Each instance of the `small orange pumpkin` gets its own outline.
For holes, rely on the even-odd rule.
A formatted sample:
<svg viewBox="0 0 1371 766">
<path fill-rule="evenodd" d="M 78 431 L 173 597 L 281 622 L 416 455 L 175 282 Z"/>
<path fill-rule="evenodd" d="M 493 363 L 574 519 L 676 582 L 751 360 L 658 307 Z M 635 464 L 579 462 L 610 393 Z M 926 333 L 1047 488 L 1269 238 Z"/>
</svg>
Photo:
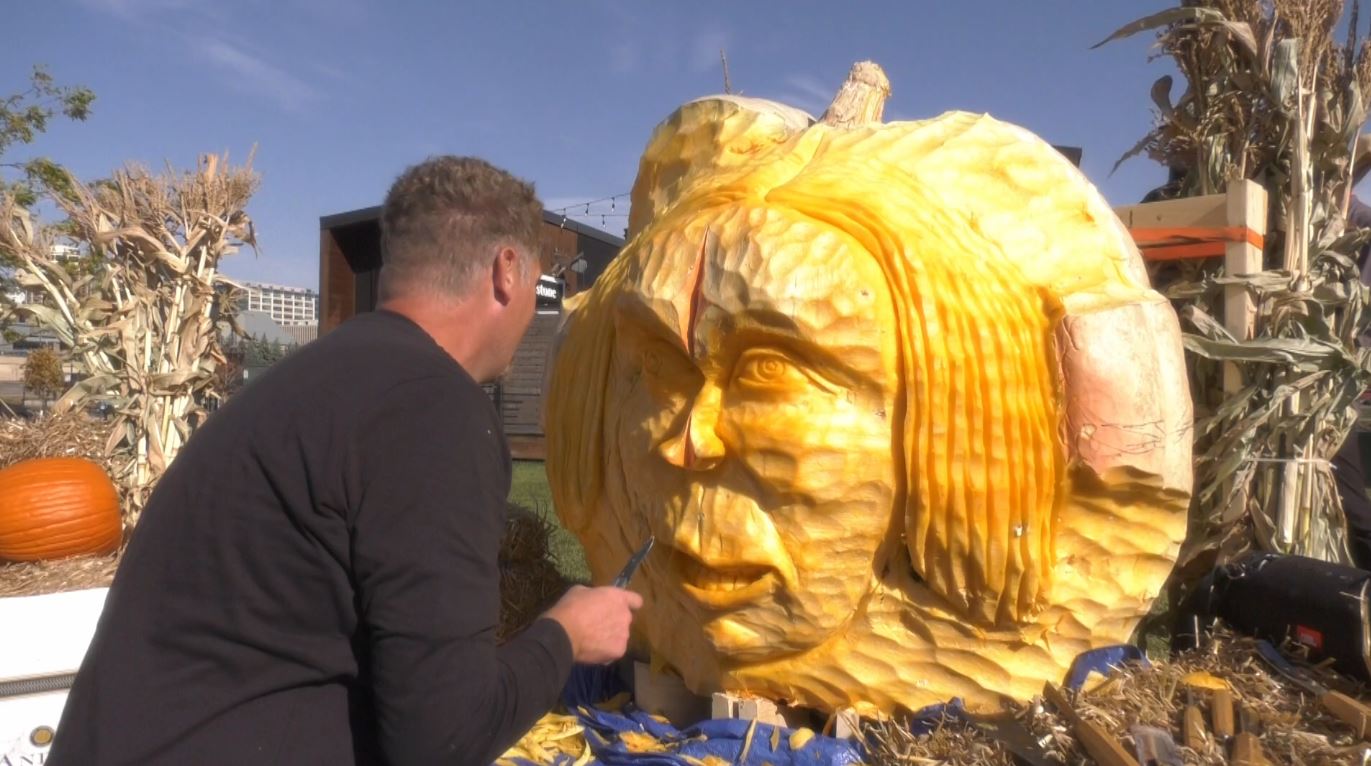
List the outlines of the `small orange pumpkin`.
<svg viewBox="0 0 1371 766">
<path fill-rule="evenodd" d="M 116 488 L 102 468 L 90 460 L 72 457 L 52 457 L 24 460 L 0 471 L 0 560 L 33 561 L 109 553 L 117 548 L 122 538 L 122 525 Z"/>
</svg>

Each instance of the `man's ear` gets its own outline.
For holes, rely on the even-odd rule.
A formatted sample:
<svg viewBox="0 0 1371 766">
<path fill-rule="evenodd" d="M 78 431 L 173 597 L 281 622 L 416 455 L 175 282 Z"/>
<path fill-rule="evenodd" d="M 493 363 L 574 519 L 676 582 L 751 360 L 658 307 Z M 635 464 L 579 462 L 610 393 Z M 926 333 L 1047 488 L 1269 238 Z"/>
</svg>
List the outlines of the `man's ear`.
<svg viewBox="0 0 1371 766">
<path fill-rule="evenodd" d="M 496 252 L 492 266 L 493 295 L 500 304 L 506 305 L 512 300 L 519 282 L 520 268 L 518 253 L 512 248 L 507 246 L 501 246 Z"/>
</svg>

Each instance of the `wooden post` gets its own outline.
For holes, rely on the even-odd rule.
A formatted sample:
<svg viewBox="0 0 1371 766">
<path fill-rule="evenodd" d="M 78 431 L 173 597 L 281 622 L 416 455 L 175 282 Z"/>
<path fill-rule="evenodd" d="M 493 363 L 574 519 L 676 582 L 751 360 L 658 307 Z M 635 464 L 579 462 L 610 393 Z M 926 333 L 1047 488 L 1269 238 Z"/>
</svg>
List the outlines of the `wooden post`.
<svg viewBox="0 0 1371 766">
<path fill-rule="evenodd" d="M 1266 235 L 1267 193 L 1262 186 L 1250 180 L 1233 180 L 1225 195 L 1209 195 L 1120 207 L 1114 211 L 1129 230 L 1200 228 L 1225 229 L 1231 232 L 1253 232 L 1260 242 Z M 1256 304 L 1243 286 L 1226 286 L 1224 292 L 1223 325 L 1238 340 L 1251 339 L 1255 327 Z M 1258 273 L 1263 267 L 1262 248 L 1243 235 L 1223 244 L 1224 276 Z M 1236 365 L 1225 362 L 1223 369 L 1223 391 L 1231 395 L 1242 387 L 1242 377 Z"/>
<path fill-rule="evenodd" d="M 1251 180 L 1234 180 L 1229 183 L 1225 204 L 1226 223 L 1230 227 L 1244 227 L 1263 237 L 1266 233 L 1267 207 L 1267 193 L 1263 187 Z M 1257 308 L 1251 293 L 1243 285 L 1229 285 L 1224 288 L 1224 326 L 1236 340 L 1247 340 L 1254 336 Z M 1247 241 L 1238 241 L 1225 244 L 1224 261 L 1224 276 L 1259 273 L 1263 267 L 1263 250 Z M 1242 373 L 1234 362 L 1225 362 L 1222 367 L 1224 396 L 1232 396 L 1243 387 Z M 1250 483 L 1236 487 L 1226 514 L 1230 518 L 1241 518 L 1247 507 Z"/>
<path fill-rule="evenodd" d="M 1231 181 L 1226 195 L 1225 218 L 1227 226 L 1249 229 L 1262 237 L 1266 234 L 1267 196 L 1264 188 L 1251 180 Z M 1238 340 L 1250 340 L 1255 329 L 1256 306 L 1250 293 L 1242 285 L 1229 285 L 1224 288 L 1224 327 Z M 1224 254 L 1224 276 L 1257 273 L 1263 269 L 1262 249 L 1245 240 L 1226 243 Z M 1243 384 L 1240 369 L 1229 361 L 1223 368 L 1223 389 L 1226 395 L 1240 390 Z"/>
</svg>

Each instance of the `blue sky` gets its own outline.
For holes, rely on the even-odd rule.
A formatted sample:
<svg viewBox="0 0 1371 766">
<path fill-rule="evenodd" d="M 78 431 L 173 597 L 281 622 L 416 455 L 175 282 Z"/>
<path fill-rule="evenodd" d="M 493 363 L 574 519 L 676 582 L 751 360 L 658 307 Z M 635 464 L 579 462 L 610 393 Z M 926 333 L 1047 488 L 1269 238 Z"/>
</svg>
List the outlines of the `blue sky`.
<svg viewBox="0 0 1371 766">
<path fill-rule="evenodd" d="M 723 91 L 719 49 L 726 49 L 734 91 L 820 112 L 855 60 L 871 59 L 883 65 L 893 83 L 886 121 L 930 117 L 952 108 L 986 113 L 1027 127 L 1053 143 L 1084 147 L 1084 170 L 1114 205 L 1131 204 L 1164 179 L 1162 168 L 1141 157 L 1109 176 L 1110 167 L 1151 125 L 1149 86 L 1171 68 L 1168 60 L 1149 61 L 1151 34 L 1089 50 L 1116 27 L 1174 2 L 1055 0 L 787 2 L 438 2 L 363 0 L 29 0 L 6 5 L 7 40 L 0 50 L 0 94 L 19 90 L 32 64 L 44 63 L 61 83 L 84 84 L 97 93 L 93 117 L 85 123 L 57 123 L 35 146 L 18 149 L 10 159 L 41 153 L 65 163 L 83 177 L 103 176 L 126 161 L 191 166 L 199 152 L 226 152 L 241 161 L 256 144 L 262 187 L 248 209 L 257 222 L 263 252 L 246 251 L 224 262 L 231 276 L 316 286 L 319 216 L 379 203 L 393 177 L 406 166 L 434 153 L 477 154 L 534 182 L 549 209 L 628 191 L 652 126 L 685 100 Z M 622 234 L 626 202 L 594 204 L 588 223 Z"/>
</svg>

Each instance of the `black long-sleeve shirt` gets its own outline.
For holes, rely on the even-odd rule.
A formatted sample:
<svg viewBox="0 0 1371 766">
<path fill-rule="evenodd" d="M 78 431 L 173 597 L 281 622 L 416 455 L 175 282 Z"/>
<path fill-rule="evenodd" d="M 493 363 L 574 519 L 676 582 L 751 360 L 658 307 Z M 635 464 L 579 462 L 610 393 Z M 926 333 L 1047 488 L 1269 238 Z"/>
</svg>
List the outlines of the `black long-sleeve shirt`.
<svg viewBox="0 0 1371 766">
<path fill-rule="evenodd" d="M 286 358 L 240 392 L 195 433 L 158 484 L 130 540 L 54 739 L 49 766 L 188 764 L 488 764 L 553 705 L 572 667 L 571 644 L 560 624 L 544 619 L 498 649 L 494 639 L 499 609 L 497 558 L 510 479 L 510 457 L 494 408 L 478 384 L 419 327 L 400 315 L 382 311 L 360 316 Z"/>
</svg>

